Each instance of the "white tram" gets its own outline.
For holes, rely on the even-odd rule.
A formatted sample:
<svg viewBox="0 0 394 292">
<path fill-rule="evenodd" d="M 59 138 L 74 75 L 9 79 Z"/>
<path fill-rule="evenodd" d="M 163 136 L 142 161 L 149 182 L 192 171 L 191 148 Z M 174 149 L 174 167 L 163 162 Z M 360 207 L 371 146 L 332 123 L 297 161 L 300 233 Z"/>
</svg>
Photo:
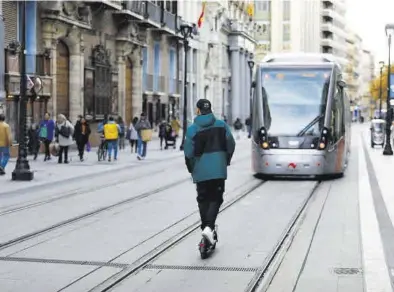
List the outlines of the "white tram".
<svg viewBox="0 0 394 292">
<path fill-rule="evenodd" d="M 345 171 L 350 153 L 351 125 L 350 103 L 345 90 L 346 84 L 343 80 L 341 68 L 332 55 L 320 54 L 302 53 L 298 54 L 279 54 L 269 55 L 256 67 L 252 104 L 252 167 L 257 177 L 282 176 L 292 176 L 341 177 Z"/>
</svg>

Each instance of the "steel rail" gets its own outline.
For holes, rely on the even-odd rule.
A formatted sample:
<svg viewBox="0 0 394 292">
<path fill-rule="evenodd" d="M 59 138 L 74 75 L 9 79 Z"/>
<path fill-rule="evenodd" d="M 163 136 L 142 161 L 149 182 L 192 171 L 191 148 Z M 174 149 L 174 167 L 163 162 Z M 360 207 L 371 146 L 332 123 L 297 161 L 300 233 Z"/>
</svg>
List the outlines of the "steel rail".
<svg viewBox="0 0 394 292">
<path fill-rule="evenodd" d="M 152 262 L 161 255 L 169 250 L 188 237 L 192 233 L 200 228 L 200 220 L 199 220 L 184 229 L 174 236 L 164 242 L 140 258 L 128 267 L 103 282 L 90 290 L 88 292 L 103 292 L 108 291 L 116 286 L 126 279 L 133 275 L 137 273 Z M 256 180 L 254 184 L 245 191 L 240 194 L 223 205 L 219 213 L 223 212 L 250 194 L 263 185 L 267 181 L 260 181 Z"/>
</svg>

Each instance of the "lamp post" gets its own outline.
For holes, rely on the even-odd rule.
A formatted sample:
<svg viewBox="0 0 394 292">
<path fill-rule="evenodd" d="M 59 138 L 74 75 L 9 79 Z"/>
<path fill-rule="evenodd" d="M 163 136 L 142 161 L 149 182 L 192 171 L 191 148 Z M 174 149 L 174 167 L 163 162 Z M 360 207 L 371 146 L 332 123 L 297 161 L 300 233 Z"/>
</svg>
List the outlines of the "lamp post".
<svg viewBox="0 0 394 292">
<path fill-rule="evenodd" d="M 248 60 L 248 64 L 250 71 L 250 119 L 252 116 L 252 96 L 253 90 L 252 92 L 253 75 L 253 70 L 255 63 L 253 60 Z"/>
<path fill-rule="evenodd" d="M 184 94 L 183 99 L 184 103 L 183 108 L 183 127 L 182 142 L 180 148 L 181 151 L 183 151 L 187 127 L 187 53 L 189 49 L 189 39 L 191 36 L 193 27 L 190 24 L 184 23 L 180 25 L 180 31 L 182 35 L 184 44 Z"/>
<path fill-rule="evenodd" d="M 380 70 L 380 86 L 379 97 L 380 101 L 379 106 L 379 116 L 381 119 L 382 115 L 382 78 L 383 78 L 382 74 L 384 66 L 384 62 L 382 61 L 379 62 Z"/>
<path fill-rule="evenodd" d="M 27 159 L 27 129 L 26 125 L 27 103 L 28 99 L 26 95 L 27 87 L 26 64 L 26 1 L 22 1 L 21 4 L 21 47 L 20 60 L 21 64 L 20 75 L 21 80 L 20 85 L 19 113 L 19 139 L 18 156 L 15 168 L 12 174 L 12 180 L 21 181 L 30 181 L 34 178 L 34 174 L 30 169 L 29 163 Z"/>
<path fill-rule="evenodd" d="M 393 155 L 393 152 L 390 139 L 391 133 L 392 113 L 390 105 L 391 82 L 390 78 L 391 72 L 391 56 L 390 52 L 391 46 L 391 38 L 394 33 L 394 24 L 389 24 L 385 27 L 387 38 L 388 36 L 388 63 L 387 84 L 387 98 L 386 102 L 387 106 L 386 119 L 386 141 L 383 153 L 383 155 Z"/>
</svg>

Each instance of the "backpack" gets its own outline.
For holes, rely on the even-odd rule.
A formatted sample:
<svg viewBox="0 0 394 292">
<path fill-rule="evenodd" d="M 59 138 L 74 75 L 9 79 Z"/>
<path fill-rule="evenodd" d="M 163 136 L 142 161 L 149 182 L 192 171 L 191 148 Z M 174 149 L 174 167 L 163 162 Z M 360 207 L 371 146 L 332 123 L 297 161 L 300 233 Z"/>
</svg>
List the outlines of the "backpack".
<svg viewBox="0 0 394 292">
<path fill-rule="evenodd" d="M 68 125 L 64 125 L 60 127 L 59 133 L 60 135 L 66 138 L 69 138 L 71 135 L 71 131 L 70 127 L 66 126 Z"/>
</svg>

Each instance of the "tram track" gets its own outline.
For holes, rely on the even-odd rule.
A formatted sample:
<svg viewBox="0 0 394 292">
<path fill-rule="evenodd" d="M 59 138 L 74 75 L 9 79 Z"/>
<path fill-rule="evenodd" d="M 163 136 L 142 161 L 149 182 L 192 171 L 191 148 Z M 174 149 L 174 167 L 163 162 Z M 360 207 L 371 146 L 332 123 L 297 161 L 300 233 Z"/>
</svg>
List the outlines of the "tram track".
<svg viewBox="0 0 394 292">
<path fill-rule="evenodd" d="M 29 187 L 29 191 L 39 191 L 43 188 L 46 188 L 55 185 L 62 185 L 68 183 L 77 181 L 80 182 L 84 180 L 93 178 L 97 178 L 97 176 L 102 176 L 107 175 L 108 172 L 112 170 L 106 169 L 96 172 L 92 173 L 88 173 L 82 177 L 69 177 L 64 179 L 46 183 L 34 185 Z M 119 166 L 113 169 L 113 171 L 117 172 L 127 170 L 132 170 L 136 168 L 140 169 L 140 167 L 150 166 L 164 163 L 168 163 L 168 157 L 163 159 L 157 159 L 145 161 L 143 164 L 139 165 L 134 164 L 128 165 Z M 9 195 L 21 194 L 26 191 L 25 187 L 16 189 L 4 192 L 0 192 L 0 198 Z M 169 158 L 175 158 L 182 157 L 181 155 L 174 155 Z"/>
<path fill-rule="evenodd" d="M 121 271 L 88 291 L 89 292 L 104 292 L 109 291 L 116 286 L 131 276 L 135 275 L 135 274 L 144 269 L 144 267 L 151 263 L 160 256 L 172 248 L 185 239 L 194 232 L 200 228 L 200 220 L 198 220 L 159 245 L 155 248 Z M 240 194 L 235 197 L 229 201 L 223 204 L 219 212 L 222 213 L 229 208 L 262 186 L 267 181 L 261 181 L 255 180 L 255 183 Z"/>
<path fill-rule="evenodd" d="M 304 215 L 321 182 L 320 181 L 315 183 L 308 195 L 298 208 L 270 253 L 265 259 L 262 265 L 257 268 L 253 276 L 244 291 L 247 292 L 261 292 L 265 291 L 280 264 L 298 229 L 302 222 L 303 215 Z M 161 244 L 118 273 L 88 291 L 91 292 L 103 292 L 110 291 L 127 280 L 134 276 L 145 268 L 150 266 L 159 257 L 173 248 L 182 241 L 189 237 L 192 233 L 200 228 L 200 221 L 197 221 Z M 259 189 L 266 181 L 255 182 L 257 183 L 222 206 L 220 214 L 253 192 Z"/>
<path fill-rule="evenodd" d="M 170 189 L 190 180 L 190 175 L 185 175 L 185 177 L 154 189 L 126 199 L 121 200 L 106 206 L 100 207 L 88 212 L 67 219 L 43 228 L 17 237 L 4 242 L 0 243 L 0 251 L 23 242 L 65 226 L 75 223 L 82 220 L 99 214 L 112 209 L 141 200 Z M 86 194 L 88 190 L 82 190 L 62 197 L 54 198 L 50 201 L 48 200 L 31 204 L 31 206 L 20 207 L 15 211 L 10 210 L 0 213 L 0 216 L 4 216 L 10 214 L 20 211 L 40 206 L 46 204 L 76 196 Z M 100 189 L 106 188 L 125 183 L 131 182 L 122 180 L 100 188 Z M 245 157 L 239 157 L 232 163 L 235 164 L 240 161 L 244 161 Z M 90 192 L 94 191 L 95 188 L 90 188 Z M 148 176 L 148 174 L 142 177 Z M 165 169 L 160 171 L 165 171 Z"/>
<path fill-rule="evenodd" d="M 147 177 L 148 176 L 154 175 L 165 172 L 168 167 L 155 170 L 148 170 L 142 174 L 133 177 L 128 174 L 123 176 L 110 183 L 95 185 L 97 186 L 91 186 L 73 189 L 62 193 L 54 197 L 50 196 L 42 200 L 38 200 L 35 202 L 24 204 L 18 206 L 13 208 L 11 207 L 5 210 L 0 212 L 0 217 L 6 215 L 17 212 L 40 206 L 62 200 L 70 198 L 88 193 L 99 190 L 133 182 Z M 180 161 L 171 165 L 172 166 L 177 165 L 181 166 Z"/>
</svg>

